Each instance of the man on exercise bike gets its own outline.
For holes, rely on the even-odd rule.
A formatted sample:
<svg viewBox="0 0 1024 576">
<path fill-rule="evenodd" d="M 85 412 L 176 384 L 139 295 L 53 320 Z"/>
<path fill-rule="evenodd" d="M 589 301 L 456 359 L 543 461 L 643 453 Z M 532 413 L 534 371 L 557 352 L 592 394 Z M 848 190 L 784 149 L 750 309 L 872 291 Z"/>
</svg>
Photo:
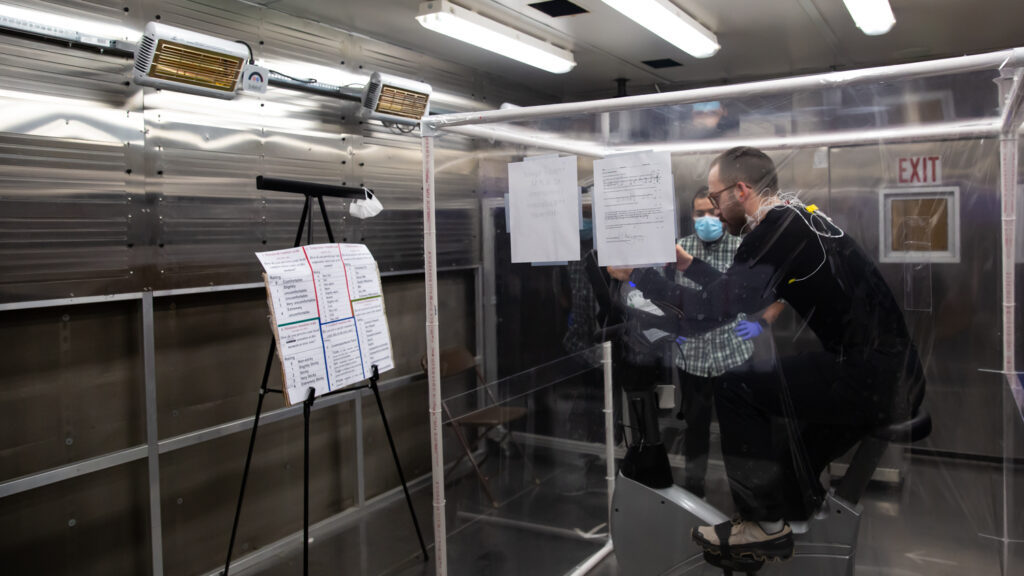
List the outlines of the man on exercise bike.
<svg viewBox="0 0 1024 576">
<path fill-rule="evenodd" d="M 677 269 L 704 288 L 700 292 L 666 280 L 658 269 L 608 268 L 614 278 L 631 281 L 650 299 L 668 302 L 682 311 L 684 320 L 727 323 L 741 313 L 753 313 L 780 299 L 791 305 L 821 342 L 822 350 L 778 358 L 774 370 L 732 373 L 715 389 L 724 461 L 739 519 L 716 526 L 695 527 L 691 537 L 708 552 L 726 559 L 785 560 L 793 554 L 793 536 L 787 521 L 808 519 L 824 492 L 817 479 L 827 464 L 847 451 L 875 427 L 911 417 L 922 400 L 925 383 L 921 364 L 898 305 L 877 268 L 860 246 L 816 207 L 779 192 L 775 164 L 762 150 L 738 146 L 715 158 L 708 174 L 709 199 L 720 211 L 720 218 L 731 234 L 744 236 L 730 267 L 722 273 L 677 246 Z M 786 440 L 773 437 L 773 419 L 782 416 L 790 423 Z"/>
</svg>

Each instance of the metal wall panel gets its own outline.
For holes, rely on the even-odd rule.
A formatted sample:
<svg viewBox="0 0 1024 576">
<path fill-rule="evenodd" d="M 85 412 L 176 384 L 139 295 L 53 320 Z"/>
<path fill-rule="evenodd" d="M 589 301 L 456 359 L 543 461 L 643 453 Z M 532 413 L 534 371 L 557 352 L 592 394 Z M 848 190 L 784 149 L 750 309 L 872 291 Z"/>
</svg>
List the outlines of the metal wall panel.
<svg viewBox="0 0 1024 576">
<path fill-rule="evenodd" d="M 875 259 L 878 254 L 878 190 L 894 187 L 896 160 L 900 156 L 941 155 L 943 185 L 960 187 L 961 262 L 957 264 L 929 264 L 932 311 L 904 311 L 926 368 L 928 380 L 926 402 L 935 424 L 926 446 L 934 449 L 989 456 L 1002 456 L 1001 389 L 1004 377 L 984 371 L 1001 369 L 1000 219 L 998 189 L 998 142 L 977 140 L 842 148 L 831 150 L 831 213 Z M 904 264 L 882 264 L 878 265 L 901 305 L 905 305 Z M 971 422 L 970 434 L 953 424 Z"/>
<path fill-rule="evenodd" d="M 161 455 L 160 476 L 165 575 L 188 575 L 205 573 L 223 565 L 231 529 L 249 436 L 247 431 Z M 260 426 L 235 547 L 237 558 L 303 529 L 303 422 L 301 417 Z M 353 409 L 351 402 L 312 411 L 310 423 L 310 523 L 315 523 L 356 504 L 355 438 Z"/>
<path fill-rule="evenodd" d="M 90 307 L 58 307 L 4 312 L 0 324 L 0 360 L 5 368 L 0 375 L 0 480 L 6 480 L 145 443 L 145 418 L 141 350 L 141 322 L 136 301 L 105 303 Z"/>
<path fill-rule="evenodd" d="M 148 497 L 145 462 L 135 462 L 5 498 L 0 500 L 0 555 L 3 559 L 3 574 L 43 574 L 57 576 L 145 575 L 150 573 L 147 501 Z"/>
<path fill-rule="evenodd" d="M 366 243 L 380 262 L 397 366 L 384 379 L 418 374 L 424 346 L 421 163 L 419 137 L 358 119 L 357 104 L 281 88 L 224 101 L 130 85 L 131 60 L 22 37 L 0 35 L 0 303 L 253 283 L 261 279 L 254 252 L 292 246 L 302 204 L 300 196 L 255 189 L 256 175 L 374 188 L 386 210 L 367 222 L 348 216 L 349 201 L 326 200 L 337 241 Z M 154 299 L 155 413 L 147 414 L 143 387 L 141 317 L 138 300 L 3 312 L 1 335 L 6 366 L 0 398 L 0 481 L 23 477 L 0 502 L 0 536 L 5 540 L 4 563 L 20 572 L 122 574 L 192 574 L 217 568 L 223 561 L 248 433 L 221 434 L 225 424 L 251 417 L 270 335 L 262 288 L 186 295 L 159 295 Z M 471 97 L 464 89 L 514 94 L 516 89 L 484 84 L 471 71 L 260 6 L 232 0 L 113 2 L 25 0 L 21 4 L 141 28 L 151 20 L 248 43 L 256 55 L 294 74 L 346 73 L 357 79 L 374 70 L 396 73 L 415 70 L 418 80 L 441 79 L 449 93 Z M 358 504 L 360 483 L 369 498 L 398 484 L 373 401 L 365 398 L 313 411 L 313 522 Z M 447 234 L 438 244 L 440 266 L 466 268 L 442 273 L 444 342 L 476 346 L 475 266 L 479 264 L 478 142 L 453 135 L 442 140 L 438 224 Z M 235 558 L 301 529 L 301 419 L 291 418 L 261 425 Z M 424 385 L 387 389 L 385 403 L 408 479 L 429 472 Z M 42 507 L 108 507 L 85 539 Z M 146 444 L 147 419 L 163 441 L 143 460 L 114 467 L 114 451 Z M 89 474 L 62 481 L 43 471 L 91 458 Z M 148 483 L 160 491 L 147 512 L 146 467 L 156 462 L 159 471 Z M 314 208 L 312 242 L 326 241 L 318 210 Z M 353 402 L 367 402 L 362 432 Z M 55 542 L 68 554 L 39 553 Z M 362 481 L 356 463 L 361 450 L 366 455 Z M 280 398 L 270 397 L 266 410 L 280 408 Z M 275 365 L 270 386 L 281 378 Z M 161 554 L 150 554 L 151 538 Z"/>
<path fill-rule="evenodd" d="M 71 51 L 49 44 L 18 37 L 4 37 L 0 45 L 0 140 L 0 300 L 32 299 L 40 292 L 56 295 L 127 291 L 137 282 L 140 234 L 141 198 L 130 182 L 132 146 L 139 148 L 142 140 L 142 115 L 135 113 L 130 90 L 123 85 L 127 63 L 123 58 Z"/>
<path fill-rule="evenodd" d="M 0 302 L 56 297 L 253 282 L 260 278 L 253 252 L 291 246 L 301 203 L 285 194 L 255 190 L 256 175 L 370 187 L 379 193 L 387 211 L 374 221 L 354 221 L 347 216 L 348 202 L 332 202 L 331 215 L 342 238 L 364 238 L 386 271 L 422 269 L 419 137 L 358 119 L 355 103 L 278 88 L 225 101 L 129 85 L 130 59 L 74 50 L 38 39 L 0 36 L 0 104 L 0 201 L 4 226 L 0 235 Z M 454 65 L 263 7 L 229 0 L 179 1 L 143 2 L 117 14 L 124 4 L 31 3 L 47 10 L 64 11 L 139 28 L 149 19 L 247 43 L 257 56 L 294 73 L 289 67 L 359 80 L 373 69 L 432 81 L 434 75 L 454 93 L 480 84 L 473 73 Z M 450 135 L 442 141 L 440 157 L 453 168 L 440 171 L 442 220 L 452 231 L 451 242 L 439 246 L 442 267 L 478 264 L 478 218 L 471 199 L 478 188 L 476 141 Z"/>
<path fill-rule="evenodd" d="M 254 415 L 257 394 L 271 340 L 265 289 L 168 297 L 154 300 L 154 313 L 159 436 L 164 439 Z M 271 411 L 285 406 L 280 395 L 272 394 L 264 400 L 264 410 Z M 276 359 L 270 375 L 269 387 L 281 389 L 281 371 Z"/>
<path fill-rule="evenodd" d="M 0 134 L 0 287 L 9 299 L 30 299 L 37 296 L 36 284 L 62 285 L 62 297 L 74 291 L 76 282 L 86 291 L 127 291 L 134 283 L 135 246 L 139 235 L 139 198 L 127 192 L 124 145 L 64 140 L 26 135 Z"/>
</svg>

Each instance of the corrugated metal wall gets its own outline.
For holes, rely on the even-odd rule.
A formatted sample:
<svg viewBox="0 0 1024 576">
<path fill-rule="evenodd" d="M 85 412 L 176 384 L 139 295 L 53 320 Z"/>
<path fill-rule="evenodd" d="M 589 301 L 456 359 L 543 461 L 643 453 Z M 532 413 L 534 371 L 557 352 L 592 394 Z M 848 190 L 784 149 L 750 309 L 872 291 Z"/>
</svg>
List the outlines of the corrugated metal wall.
<svg viewBox="0 0 1024 576">
<path fill-rule="evenodd" d="M 5 573 L 86 574 L 193 574 L 216 569 L 224 560 L 254 404 L 270 338 L 256 252 L 291 246 L 303 199 L 255 189 L 256 175 L 373 188 L 386 210 L 370 222 L 352 219 L 343 201 L 327 200 L 337 240 L 366 243 L 380 262 L 396 360 L 384 398 L 407 478 L 429 473 L 425 386 L 419 378 L 424 336 L 420 141 L 417 133 L 405 135 L 356 118 L 356 104 L 280 88 L 227 101 L 137 87 L 129 82 L 132 61 L 28 37 L 0 34 L 0 308 L 0 549 Z M 16 1 L 22 6 L 126 25 L 140 31 L 150 19 L 250 44 L 256 56 L 289 71 L 288 62 L 361 73 L 376 70 L 422 80 L 453 94 L 532 103 L 536 96 L 469 70 L 253 4 L 224 0 L 136 2 L 63 0 L 55 2 Z M 478 161 L 475 142 L 448 135 L 438 146 L 439 260 L 444 298 L 442 344 L 477 347 L 479 263 Z M 394 488 L 398 483 L 373 398 L 359 396 L 314 411 L 311 521 L 321 520 Z M 302 423 L 272 395 L 263 411 L 274 415 L 261 427 L 235 555 L 242 556 L 301 529 Z M 145 334 L 154 335 L 154 381 L 144 380 Z M 327 240 L 316 213 L 313 242 Z M 270 386 L 281 378 L 275 365 Z M 143 321 L 149 304 L 153 322 Z"/>
</svg>

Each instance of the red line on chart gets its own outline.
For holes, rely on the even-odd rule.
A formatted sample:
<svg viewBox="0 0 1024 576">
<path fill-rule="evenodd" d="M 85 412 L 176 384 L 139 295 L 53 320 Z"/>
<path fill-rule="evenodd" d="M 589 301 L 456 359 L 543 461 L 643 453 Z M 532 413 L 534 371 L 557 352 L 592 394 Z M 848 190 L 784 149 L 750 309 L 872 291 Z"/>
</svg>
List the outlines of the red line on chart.
<svg viewBox="0 0 1024 576">
<path fill-rule="evenodd" d="M 319 308 L 318 295 L 316 287 L 315 274 L 312 267 L 311 263 L 306 252 L 305 247 L 302 247 L 302 249 L 304 256 L 307 261 L 307 265 L 309 266 L 314 287 L 314 296 L 317 307 L 317 313 L 318 317 L 322 317 Z"/>
<path fill-rule="evenodd" d="M 343 271 L 345 276 L 347 295 L 350 302 L 350 312 L 354 317 L 354 309 L 352 305 L 351 290 L 348 279 L 347 275 L 347 271 L 341 251 L 339 243 L 338 246 L 339 257 L 341 260 L 343 267 Z"/>
</svg>

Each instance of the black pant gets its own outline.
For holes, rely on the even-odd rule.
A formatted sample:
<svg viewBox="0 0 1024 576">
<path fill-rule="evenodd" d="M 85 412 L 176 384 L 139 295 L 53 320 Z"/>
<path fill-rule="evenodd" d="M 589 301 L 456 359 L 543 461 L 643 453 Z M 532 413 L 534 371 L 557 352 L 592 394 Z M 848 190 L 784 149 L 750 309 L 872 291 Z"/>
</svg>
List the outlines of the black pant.
<svg viewBox="0 0 1024 576">
<path fill-rule="evenodd" d="M 693 375 L 679 367 L 678 371 L 681 401 L 681 408 L 678 416 L 687 423 L 683 441 L 685 463 L 684 488 L 703 498 L 705 491 L 705 480 L 707 471 L 714 392 L 715 388 L 721 384 L 721 376 L 706 377 Z"/>
<path fill-rule="evenodd" d="M 901 370 L 867 364 L 842 363 L 835 355 L 825 352 L 815 352 L 780 359 L 774 370 L 745 370 L 727 374 L 715 391 L 724 461 L 737 511 L 744 520 L 804 520 L 815 511 L 809 509 L 808 489 L 820 496 L 822 489 L 817 479 L 827 464 L 847 451 L 874 427 L 887 420 L 892 388 L 899 379 Z M 785 389 L 790 397 L 802 447 L 794 453 L 788 433 L 780 418 L 786 415 L 783 405 Z M 795 462 L 801 455 L 805 464 L 801 473 Z"/>
</svg>

